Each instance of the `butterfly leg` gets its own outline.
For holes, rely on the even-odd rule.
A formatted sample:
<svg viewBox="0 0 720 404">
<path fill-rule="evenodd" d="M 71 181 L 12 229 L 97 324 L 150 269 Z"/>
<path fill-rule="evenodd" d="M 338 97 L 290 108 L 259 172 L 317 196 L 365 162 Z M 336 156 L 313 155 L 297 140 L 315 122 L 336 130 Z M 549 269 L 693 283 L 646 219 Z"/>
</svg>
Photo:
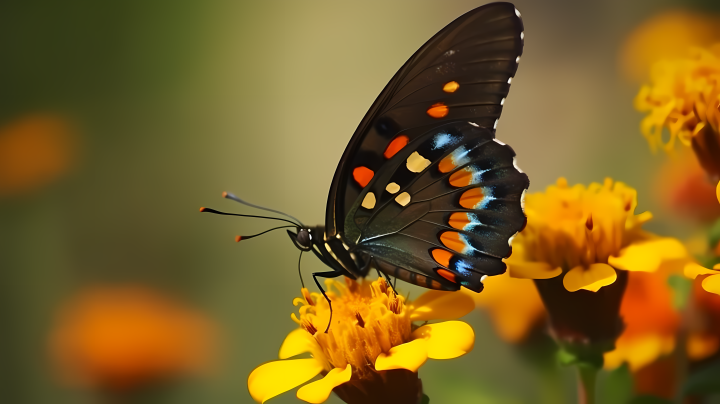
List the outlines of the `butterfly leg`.
<svg viewBox="0 0 720 404">
<path fill-rule="evenodd" d="M 391 281 L 388 275 L 378 269 L 378 267 L 376 264 L 376 270 L 378 274 L 378 277 L 384 277 L 388 285 L 391 286 L 395 297 L 397 297 L 397 293 L 394 285 Z M 375 257 L 371 257 L 370 261 L 373 261 Z"/>
<path fill-rule="evenodd" d="M 327 325 L 325 332 L 326 333 L 328 332 L 332 319 L 332 315 L 333 313 L 331 300 L 330 300 L 325 291 L 318 280 L 318 277 L 329 278 L 335 278 L 344 275 L 344 272 L 335 270 L 337 271 L 317 272 L 312 274 L 313 279 L 328 303 L 330 310 L 330 318 Z"/>
</svg>

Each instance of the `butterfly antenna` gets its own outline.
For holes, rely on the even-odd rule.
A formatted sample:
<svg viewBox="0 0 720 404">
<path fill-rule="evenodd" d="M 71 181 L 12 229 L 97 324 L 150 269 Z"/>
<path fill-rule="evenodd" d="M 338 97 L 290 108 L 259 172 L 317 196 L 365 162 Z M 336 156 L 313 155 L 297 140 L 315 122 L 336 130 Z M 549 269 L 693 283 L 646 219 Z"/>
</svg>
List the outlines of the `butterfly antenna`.
<svg viewBox="0 0 720 404">
<path fill-rule="evenodd" d="M 248 206 L 267 211 L 279 214 L 287 217 L 297 222 L 303 227 L 301 221 L 294 217 L 290 215 L 280 211 L 265 207 L 253 204 L 243 200 L 231 193 L 223 192 L 222 196 L 225 198 L 230 199 L 237 202 Z"/>
<path fill-rule="evenodd" d="M 247 236 L 236 236 L 235 239 L 236 242 L 240 242 L 241 240 L 245 240 L 253 238 L 264 234 L 274 230 L 285 228 L 294 228 L 297 226 L 291 226 L 287 225 L 285 226 L 281 226 L 269 229 L 259 233 L 253 235 Z"/>
<path fill-rule="evenodd" d="M 277 220 L 282 221 L 293 224 L 296 227 L 302 227 L 301 223 L 297 223 L 286 219 L 281 218 L 264 216 L 239 214 L 223 212 L 213 209 L 204 207 L 200 207 L 200 212 L 205 212 L 212 213 L 220 215 L 224 215 L 244 217 L 260 218 L 267 219 Z"/>
</svg>

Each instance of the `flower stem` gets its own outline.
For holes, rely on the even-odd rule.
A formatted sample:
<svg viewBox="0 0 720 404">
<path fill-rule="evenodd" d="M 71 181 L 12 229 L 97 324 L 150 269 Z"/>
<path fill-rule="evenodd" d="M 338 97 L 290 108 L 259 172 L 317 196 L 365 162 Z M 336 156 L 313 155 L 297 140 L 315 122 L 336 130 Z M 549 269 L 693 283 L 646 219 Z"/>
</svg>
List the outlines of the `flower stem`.
<svg viewBox="0 0 720 404">
<path fill-rule="evenodd" d="M 581 365 L 577 366 L 578 372 L 578 404 L 595 404 L 595 400 L 596 390 L 595 392 L 596 382 L 597 370 L 594 366 Z"/>
</svg>

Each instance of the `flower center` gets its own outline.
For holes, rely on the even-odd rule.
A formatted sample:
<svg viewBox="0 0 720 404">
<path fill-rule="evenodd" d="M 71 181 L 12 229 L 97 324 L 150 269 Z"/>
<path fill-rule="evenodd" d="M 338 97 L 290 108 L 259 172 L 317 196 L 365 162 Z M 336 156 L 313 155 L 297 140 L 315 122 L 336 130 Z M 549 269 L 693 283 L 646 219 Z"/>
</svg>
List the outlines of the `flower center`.
<svg viewBox="0 0 720 404">
<path fill-rule="evenodd" d="M 318 293 L 313 293 L 310 300 L 296 299 L 302 301 L 299 320 L 294 316 L 304 329 L 314 336 L 331 368 L 343 368 L 350 364 L 359 377 L 374 371 L 373 365 L 379 353 L 387 353 L 393 347 L 410 341 L 411 323 L 404 297 L 395 294 L 383 278 L 372 282 L 366 281 L 359 283 L 347 278 L 345 284 L 331 280 L 326 281 L 328 296 L 332 302 L 332 320 L 328 333 L 323 332 L 330 318 L 330 308 L 324 297 Z"/>
<path fill-rule="evenodd" d="M 580 185 L 569 187 L 565 178 L 560 178 L 555 186 L 550 186 L 545 193 L 528 194 L 526 202 L 527 226 L 517 237 L 516 242 L 527 260 L 546 262 L 555 268 L 559 267 L 568 270 L 578 266 L 588 267 L 594 263 L 608 263 L 608 257 L 615 255 L 630 242 L 642 223 L 649 218 L 649 214 L 636 216 L 632 213 L 637 203 L 635 190 L 624 185 L 607 179 L 604 184 L 594 183 L 587 187 Z"/>
</svg>

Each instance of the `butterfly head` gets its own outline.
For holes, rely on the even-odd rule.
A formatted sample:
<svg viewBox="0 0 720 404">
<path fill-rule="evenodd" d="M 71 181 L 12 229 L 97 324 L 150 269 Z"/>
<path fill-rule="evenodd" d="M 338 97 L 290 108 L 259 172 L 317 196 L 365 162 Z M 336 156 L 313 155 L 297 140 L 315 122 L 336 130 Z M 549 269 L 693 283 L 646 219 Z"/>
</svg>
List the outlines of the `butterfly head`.
<svg viewBox="0 0 720 404">
<path fill-rule="evenodd" d="M 312 237 L 310 229 L 302 227 L 297 227 L 297 233 L 287 230 L 287 232 L 296 247 L 302 251 L 310 251 L 312 248 Z"/>
</svg>

